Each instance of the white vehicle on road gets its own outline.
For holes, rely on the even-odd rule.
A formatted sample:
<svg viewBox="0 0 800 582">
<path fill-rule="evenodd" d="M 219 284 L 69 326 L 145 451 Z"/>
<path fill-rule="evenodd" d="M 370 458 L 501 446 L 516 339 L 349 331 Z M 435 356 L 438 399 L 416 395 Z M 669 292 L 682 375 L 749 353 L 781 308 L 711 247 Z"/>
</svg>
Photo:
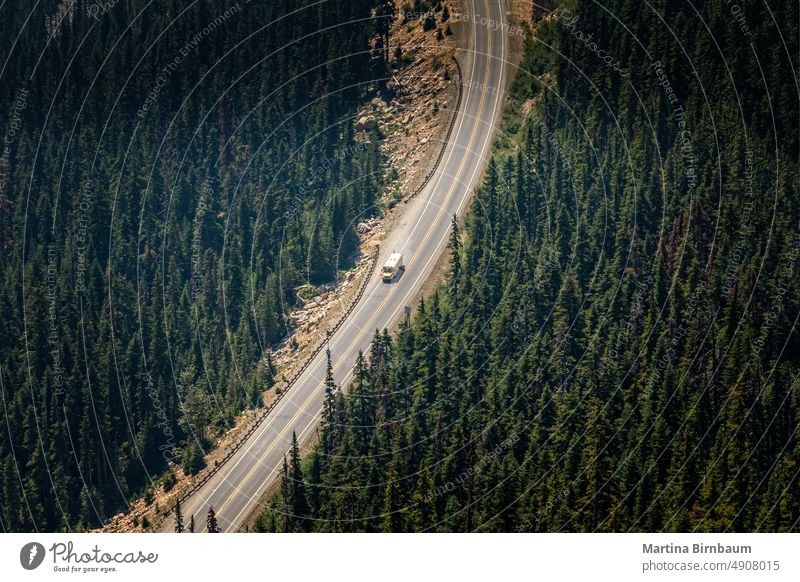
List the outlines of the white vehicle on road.
<svg viewBox="0 0 800 582">
<path fill-rule="evenodd" d="M 401 253 L 392 253 L 384 265 L 381 272 L 382 280 L 385 282 L 391 282 L 398 274 L 398 273 L 404 269 L 403 257 Z"/>
<path fill-rule="evenodd" d="M 472 21 L 467 28 L 471 49 L 458 52 L 463 76 L 463 96 L 453 119 L 452 132 L 440 151 L 441 161 L 418 196 L 410 198 L 385 238 L 382 249 L 403 252 L 386 277 L 369 276 L 361 297 L 348 316 L 326 341 L 332 355 L 331 366 L 334 377 L 344 384 L 351 376 L 359 351 L 368 352 L 375 329 L 392 328 L 423 287 L 445 249 L 450 236 L 450 217 L 454 214 L 462 216 L 481 177 L 502 108 L 504 93 L 476 90 L 475 85 L 503 88 L 505 84 L 509 35 Z M 290 450 L 292 433 L 296 432 L 298 440 L 310 443 L 314 437 L 326 396 L 324 381 L 328 365 L 327 350 L 319 350 L 274 408 L 237 449 L 232 449 L 228 461 L 211 467 L 196 483 L 192 493 L 180 501 L 183 515 L 203 515 L 213 506 L 220 529 L 227 532 L 237 531 L 253 512 L 261 510 L 261 499 L 280 476 L 284 455 Z M 468 0 L 469 14 L 503 25 L 507 22 L 505 2 Z M 404 260 L 409 251 L 414 253 L 414 267 L 407 273 L 403 272 Z M 174 531 L 174 515 L 162 521 L 159 531 Z M 383 275 L 384 264 L 375 267 Z"/>
</svg>

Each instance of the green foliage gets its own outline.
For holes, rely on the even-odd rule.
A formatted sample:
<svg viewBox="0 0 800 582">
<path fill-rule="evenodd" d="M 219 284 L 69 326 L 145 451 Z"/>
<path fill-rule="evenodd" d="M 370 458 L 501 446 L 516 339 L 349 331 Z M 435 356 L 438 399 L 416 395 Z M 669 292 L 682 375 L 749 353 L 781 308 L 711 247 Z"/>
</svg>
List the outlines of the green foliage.
<svg viewBox="0 0 800 582">
<path fill-rule="evenodd" d="M 165 491 L 169 491 L 173 488 L 176 483 L 176 476 L 173 470 L 168 470 L 162 479 L 162 483 Z"/>
<path fill-rule="evenodd" d="M 187 445 L 182 455 L 182 462 L 183 470 L 188 474 L 193 475 L 197 473 L 205 467 L 205 460 L 202 448 L 196 443 L 192 442 Z"/>
<path fill-rule="evenodd" d="M 798 120 L 797 90 L 788 56 L 798 54 L 797 5 L 784 4 L 774 22 L 765 6 L 748 5 L 747 22 L 753 36 L 743 38 L 724 0 L 705 2 L 700 15 L 712 30 L 704 32 L 692 7 L 658 2 L 653 6 L 670 25 L 669 31 L 653 11 L 629 0 L 612 1 L 603 11 L 587 0 L 573 3 L 577 26 L 617 59 L 630 76 L 608 67 L 558 19 L 542 19 L 514 82 L 495 155 L 460 232 L 454 222 L 450 279 L 420 305 L 414 320 L 391 338 L 376 334 L 377 351 L 355 365 L 347 396 L 327 404 L 322 443 L 302 472 L 306 491 L 319 491 L 308 521 L 291 531 L 790 531 L 800 520 L 800 444 L 795 433 L 800 419 L 800 344 L 793 326 L 800 304 L 797 282 L 800 207 L 797 134 Z M 288 503 L 278 495 L 258 522 L 260 530 L 282 529 L 276 518 Z M 680 117 L 655 69 L 659 60 L 683 109 Z"/>
<path fill-rule="evenodd" d="M 183 516 L 180 504 L 179 498 L 176 502 L 174 509 L 174 523 L 175 521 L 174 529 L 175 533 L 184 533 L 184 523 Z"/>
<path fill-rule="evenodd" d="M 116 3 L 95 19 L 79 6 L 50 38 L 42 25 L 55 3 L 16 2 L 13 15 L 0 19 L 0 37 L 17 40 L 5 64 L 0 112 L 19 111 L 17 118 L 0 115 L 2 135 L 16 128 L 3 163 L 0 190 L 1 313 L 0 366 L 4 425 L 0 433 L 0 526 L 7 531 L 53 531 L 97 527 L 152 485 L 170 464 L 180 462 L 191 473 L 203 466 L 202 454 L 245 408 L 260 405 L 263 391 L 274 386 L 276 372 L 268 354 L 291 330 L 287 316 L 299 285 L 331 282 L 356 252 L 355 220 L 374 208 L 383 173 L 376 143 L 354 141 L 351 118 L 369 97 L 368 84 L 387 75 L 369 50 L 377 35 L 373 0 L 334 0 L 299 10 L 295 1 L 201 3 L 154 10 L 143 0 Z"/>
<path fill-rule="evenodd" d="M 208 533 L 220 533 L 214 509 L 210 506 L 207 513 L 207 522 L 206 527 Z"/>
</svg>

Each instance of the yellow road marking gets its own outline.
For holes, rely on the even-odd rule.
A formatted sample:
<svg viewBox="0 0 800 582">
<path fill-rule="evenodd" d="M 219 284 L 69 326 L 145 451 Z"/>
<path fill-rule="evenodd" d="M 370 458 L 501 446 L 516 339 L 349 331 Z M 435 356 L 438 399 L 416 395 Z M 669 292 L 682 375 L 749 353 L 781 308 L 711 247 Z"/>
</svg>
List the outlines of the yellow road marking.
<svg viewBox="0 0 800 582">
<path fill-rule="evenodd" d="M 422 241 L 406 265 L 411 264 L 421 250 L 441 216 L 458 182 L 458 178 L 461 174 L 465 163 L 472 146 L 479 124 L 484 105 L 484 99 L 486 92 L 482 91 L 480 95 L 479 110 L 474 122 L 470 138 L 456 174 L 453 178 L 451 185 L 435 219 L 431 224 Z M 286 425 L 240 482 L 246 483 L 265 458 L 282 438 L 304 410 L 309 401 L 317 394 L 320 388 L 325 384 L 323 380 L 309 395 Z M 492 28 L 488 25 L 488 42 L 483 87 L 486 87 L 489 74 L 489 67 L 492 44 Z M 375 311 L 363 329 L 368 330 L 370 325 L 398 287 L 394 285 L 387 295 Z M 333 368 L 338 367 L 342 362 L 360 337 L 362 330 L 344 351 L 342 356 L 333 364 Z M 239 491 L 239 487 L 235 487 L 217 511 L 217 515 L 221 515 L 223 511 Z M 489 14 L 488 0 L 484 4 Z M 459 82 L 464 82 L 462 77 Z"/>
</svg>

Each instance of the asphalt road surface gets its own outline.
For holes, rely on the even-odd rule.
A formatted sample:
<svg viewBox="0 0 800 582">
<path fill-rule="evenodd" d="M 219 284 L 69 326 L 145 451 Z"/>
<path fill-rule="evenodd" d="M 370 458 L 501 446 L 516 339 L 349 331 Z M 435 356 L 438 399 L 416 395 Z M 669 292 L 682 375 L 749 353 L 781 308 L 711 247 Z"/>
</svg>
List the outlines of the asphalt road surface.
<svg viewBox="0 0 800 582">
<path fill-rule="evenodd" d="M 346 385 L 359 350 L 367 351 L 375 330 L 391 327 L 404 316 L 404 306 L 410 306 L 448 242 L 450 222 L 454 213 L 463 214 L 471 193 L 481 177 L 501 108 L 506 71 L 507 45 L 504 32 L 507 22 L 502 0 L 470 0 L 472 13 L 457 15 L 471 29 L 469 49 L 459 51 L 464 86 L 461 107 L 443 158 L 435 174 L 423 191 L 403 209 L 403 217 L 398 220 L 382 245 L 378 262 L 360 302 L 329 342 L 337 384 Z M 193 513 L 198 524 L 204 524 L 208 506 L 214 507 L 221 531 L 234 532 L 251 512 L 270 484 L 279 476 L 284 456 L 289 450 L 293 431 L 302 440 L 317 424 L 323 404 L 326 357 L 322 351 L 263 423 L 229 461 L 200 489 L 181 504 L 185 520 Z M 403 252 L 406 271 L 392 283 L 382 283 L 379 269 L 393 251 Z M 173 520 L 169 515 L 162 524 L 163 531 L 173 531 Z"/>
</svg>

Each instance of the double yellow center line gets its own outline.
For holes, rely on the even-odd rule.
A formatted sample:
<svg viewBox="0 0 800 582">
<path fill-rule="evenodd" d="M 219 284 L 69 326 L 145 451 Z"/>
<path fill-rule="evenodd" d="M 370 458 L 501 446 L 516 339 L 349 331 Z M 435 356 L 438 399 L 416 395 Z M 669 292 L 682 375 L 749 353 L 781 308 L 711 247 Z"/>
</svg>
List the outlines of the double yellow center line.
<svg viewBox="0 0 800 582">
<path fill-rule="evenodd" d="M 469 156 L 480 123 L 484 105 L 486 90 L 481 90 L 478 114 L 476 116 L 471 132 L 469 141 L 455 176 L 452 180 L 445 199 L 441 205 L 438 214 L 429 227 L 423 239 L 406 265 L 411 265 L 421 251 L 434 228 L 438 224 L 442 214 L 458 183 L 458 179 Z M 324 385 L 322 380 L 314 391 L 308 396 L 285 426 L 241 481 L 240 485 L 248 482 L 254 473 L 261 465 L 264 460 L 294 424 L 301 414 L 305 412 L 306 407 Z M 392 286 L 390 291 L 372 315 L 362 331 L 355 337 L 339 359 L 335 363 L 333 367 L 338 367 L 347 356 L 359 339 L 364 331 L 371 329 L 371 324 L 392 296 L 398 286 Z M 485 56 L 486 62 L 482 87 L 486 88 L 490 70 L 490 61 L 493 36 L 491 26 L 487 26 L 488 34 L 488 43 L 487 52 Z M 221 517 L 224 510 L 241 489 L 236 485 L 217 512 L 217 516 Z M 487 15 L 490 13 L 488 0 L 485 0 Z M 466 107 L 467 100 L 465 98 L 464 103 Z M 464 82 L 463 77 L 460 82 Z"/>
</svg>

